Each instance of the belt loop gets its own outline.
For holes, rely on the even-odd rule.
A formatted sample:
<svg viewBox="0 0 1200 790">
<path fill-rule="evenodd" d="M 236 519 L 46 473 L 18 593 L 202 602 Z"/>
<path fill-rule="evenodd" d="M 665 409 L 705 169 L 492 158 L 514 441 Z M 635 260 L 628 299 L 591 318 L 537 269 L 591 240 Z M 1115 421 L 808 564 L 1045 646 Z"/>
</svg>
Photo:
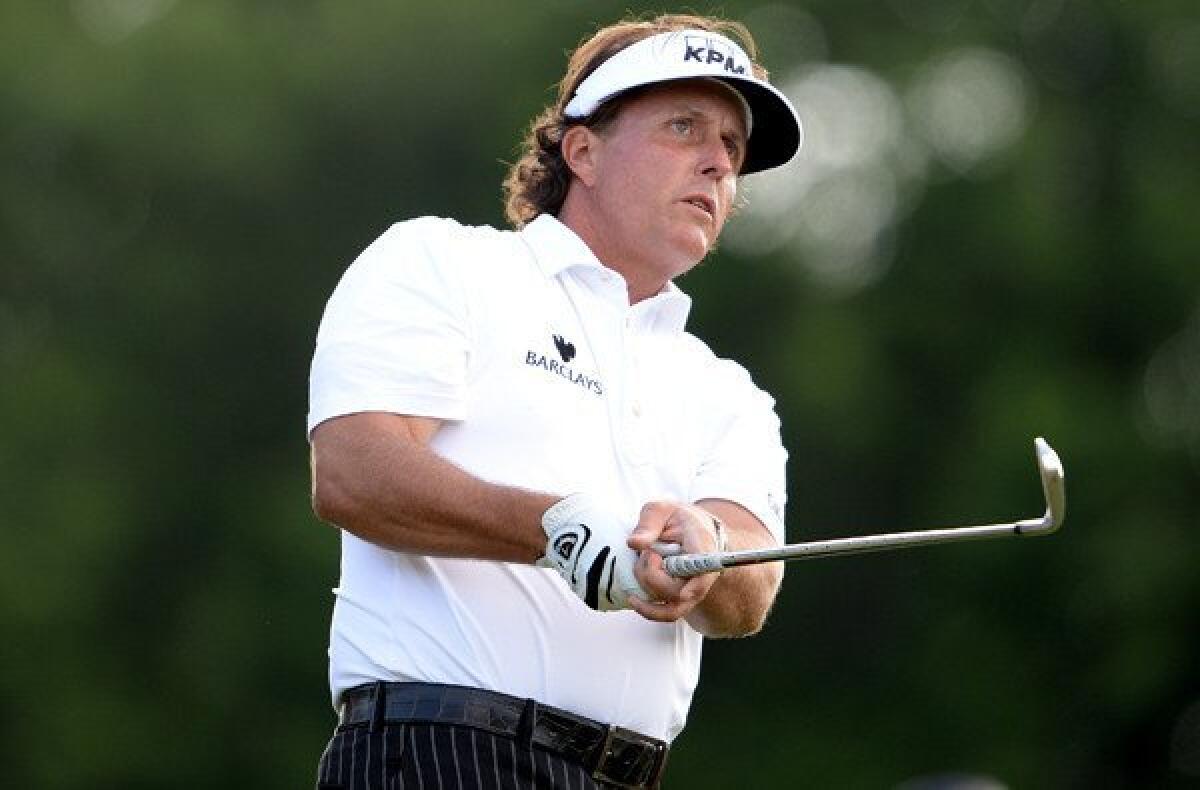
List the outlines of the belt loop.
<svg viewBox="0 0 1200 790">
<path fill-rule="evenodd" d="M 372 710 L 369 729 L 370 733 L 376 733 L 380 731 L 384 724 L 386 716 L 386 684 L 382 681 L 377 681 L 374 685 L 372 697 Z"/>
<path fill-rule="evenodd" d="M 524 746 L 528 747 L 532 745 L 533 736 L 538 716 L 538 704 L 536 700 L 532 699 L 525 699 L 522 711 L 516 734 Z"/>
</svg>

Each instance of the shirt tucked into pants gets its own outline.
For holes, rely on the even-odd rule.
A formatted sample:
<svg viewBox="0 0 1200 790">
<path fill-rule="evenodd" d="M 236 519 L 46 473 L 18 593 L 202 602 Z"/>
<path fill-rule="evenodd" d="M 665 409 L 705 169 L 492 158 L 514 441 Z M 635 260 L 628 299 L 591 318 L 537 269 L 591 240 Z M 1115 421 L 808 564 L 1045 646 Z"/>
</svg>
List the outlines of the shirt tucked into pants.
<svg viewBox="0 0 1200 790">
<path fill-rule="evenodd" d="M 349 690 L 340 708 L 340 721 L 318 765 L 317 790 L 361 790 L 365 788 L 467 788 L 492 789 L 633 787 L 655 788 L 660 780 L 669 748 L 664 742 L 536 703 L 494 692 L 444 684 L 376 682 Z"/>
</svg>

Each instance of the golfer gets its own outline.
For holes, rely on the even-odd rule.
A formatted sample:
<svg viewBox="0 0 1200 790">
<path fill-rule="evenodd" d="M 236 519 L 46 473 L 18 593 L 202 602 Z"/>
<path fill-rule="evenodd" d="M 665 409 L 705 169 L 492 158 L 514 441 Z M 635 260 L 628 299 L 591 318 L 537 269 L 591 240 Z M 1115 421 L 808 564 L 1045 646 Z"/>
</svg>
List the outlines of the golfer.
<svg viewBox="0 0 1200 790">
<path fill-rule="evenodd" d="M 330 684 L 339 723 L 318 765 L 318 788 L 534 788 L 656 787 L 662 778 L 670 742 L 682 730 L 698 677 L 703 637 L 741 636 L 759 631 L 782 580 L 778 562 L 679 580 L 665 573 L 655 542 L 678 544 L 687 552 L 771 547 L 783 541 L 785 461 L 772 401 L 737 364 L 717 358 L 684 328 L 691 300 L 672 282 L 706 258 L 735 205 L 739 177 L 786 163 L 800 146 L 800 123 L 788 100 L 767 82 L 746 29 L 716 18 L 674 15 L 604 27 L 572 53 L 556 102 L 536 118 L 505 184 L 511 232 L 429 217 L 394 224 L 353 262 L 330 298 L 319 329 L 311 372 L 309 428 L 315 512 L 342 531 L 342 560 L 330 635 Z"/>
</svg>

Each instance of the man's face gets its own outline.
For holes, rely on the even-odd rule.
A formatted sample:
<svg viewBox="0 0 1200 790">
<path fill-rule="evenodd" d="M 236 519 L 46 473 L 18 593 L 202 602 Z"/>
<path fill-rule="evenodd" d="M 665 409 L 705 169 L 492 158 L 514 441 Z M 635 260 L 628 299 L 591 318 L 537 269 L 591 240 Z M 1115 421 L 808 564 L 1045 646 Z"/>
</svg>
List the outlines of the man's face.
<svg viewBox="0 0 1200 790">
<path fill-rule="evenodd" d="M 611 125 L 595 134 L 590 184 L 586 184 L 590 243 L 601 260 L 626 276 L 634 300 L 650 296 L 669 280 L 693 268 L 714 245 L 731 210 L 746 146 L 746 129 L 740 103 L 728 87 L 711 81 L 689 81 L 662 85 L 626 102 Z"/>
</svg>

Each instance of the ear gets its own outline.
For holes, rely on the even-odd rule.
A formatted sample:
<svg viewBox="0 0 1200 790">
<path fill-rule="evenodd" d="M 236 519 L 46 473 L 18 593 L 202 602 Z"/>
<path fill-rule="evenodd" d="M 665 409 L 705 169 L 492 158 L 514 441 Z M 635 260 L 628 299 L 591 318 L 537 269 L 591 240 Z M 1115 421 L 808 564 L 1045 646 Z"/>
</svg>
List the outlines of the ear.
<svg viewBox="0 0 1200 790">
<path fill-rule="evenodd" d="M 573 125 L 565 131 L 561 143 L 562 158 L 575 176 L 585 185 L 590 187 L 595 184 L 596 161 L 600 139 L 591 129 L 581 125 Z"/>
</svg>

